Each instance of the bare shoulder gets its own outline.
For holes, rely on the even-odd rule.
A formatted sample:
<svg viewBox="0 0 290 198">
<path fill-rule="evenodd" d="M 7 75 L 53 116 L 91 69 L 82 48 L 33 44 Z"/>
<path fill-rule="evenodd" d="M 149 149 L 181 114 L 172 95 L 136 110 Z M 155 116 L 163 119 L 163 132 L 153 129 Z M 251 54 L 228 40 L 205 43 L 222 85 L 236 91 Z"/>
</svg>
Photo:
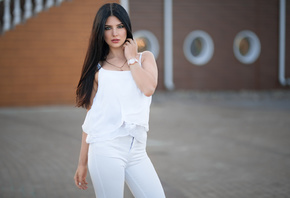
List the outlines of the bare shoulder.
<svg viewBox="0 0 290 198">
<path fill-rule="evenodd" d="M 157 64 L 154 56 L 152 52 L 148 51 L 144 51 L 142 54 L 141 62 L 142 66 L 142 68 L 149 72 L 154 76 L 157 78 L 158 72 Z"/>
<path fill-rule="evenodd" d="M 153 68 L 157 67 L 155 58 L 152 52 L 148 51 L 144 51 L 143 53 L 142 51 L 142 55 L 141 62 L 144 68 L 145 67 L 153 67 Z"/>
<path fill-rule="evenodd" d="M 153 53 L 150 51 L 145 51 L 143 52 L 142 53 L 142 60 L 146 59 L 147 58 L 156 60 L 155 59 Z"/>
</svg>

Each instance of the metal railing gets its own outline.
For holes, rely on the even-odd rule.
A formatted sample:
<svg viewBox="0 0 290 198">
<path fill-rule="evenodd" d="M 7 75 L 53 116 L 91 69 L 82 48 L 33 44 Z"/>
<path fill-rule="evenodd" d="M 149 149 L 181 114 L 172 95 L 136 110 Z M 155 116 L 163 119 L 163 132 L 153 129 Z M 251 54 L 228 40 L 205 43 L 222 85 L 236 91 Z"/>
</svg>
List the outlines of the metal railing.
<svg viewBox="0 0 290 198">
<path fill-rule="evenodd" d="M 26 21 L 30 18 L 45 10 L 48 10 L 50 7 L 55 6 L 59 6 L 64 0 L 0 0 L 0 33 L 3 34 L 8 31 L 12 29 L 16 26 Z"/>
</svg>

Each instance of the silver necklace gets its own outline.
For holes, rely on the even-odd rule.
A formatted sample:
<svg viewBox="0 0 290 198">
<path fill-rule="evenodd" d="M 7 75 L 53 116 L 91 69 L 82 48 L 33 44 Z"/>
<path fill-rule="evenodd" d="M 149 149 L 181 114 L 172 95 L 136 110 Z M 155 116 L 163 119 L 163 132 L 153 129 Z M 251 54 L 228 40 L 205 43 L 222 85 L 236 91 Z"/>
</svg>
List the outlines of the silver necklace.
<svg viewBox="0 0 290 198">
<path fill-rule="evenodd" d="M 124 66 L 127 61 L 126 59 L 122 66 L 118 66 L 111 63 L 106 60 L 105 60 L 107 63 L 113 66 L 118 68 L 122 71 L 123 71 L 122 67 Z"/>
</svg>

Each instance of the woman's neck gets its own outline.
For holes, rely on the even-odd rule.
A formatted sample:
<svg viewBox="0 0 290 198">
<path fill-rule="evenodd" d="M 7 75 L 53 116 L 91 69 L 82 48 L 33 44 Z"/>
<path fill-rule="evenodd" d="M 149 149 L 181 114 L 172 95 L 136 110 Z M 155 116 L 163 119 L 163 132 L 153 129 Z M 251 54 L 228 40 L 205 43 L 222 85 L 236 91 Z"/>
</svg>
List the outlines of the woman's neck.
<svg viewBox="0 0 290 198">
<path fill-rule="evenodd" d="M 107 59 L 111 59 L 115 58 L 120 59 L 125 59 L 125 57 L 124 52 L 122 48 L 113 49 L 111 48 L 107 57 Z"/>
</svg>

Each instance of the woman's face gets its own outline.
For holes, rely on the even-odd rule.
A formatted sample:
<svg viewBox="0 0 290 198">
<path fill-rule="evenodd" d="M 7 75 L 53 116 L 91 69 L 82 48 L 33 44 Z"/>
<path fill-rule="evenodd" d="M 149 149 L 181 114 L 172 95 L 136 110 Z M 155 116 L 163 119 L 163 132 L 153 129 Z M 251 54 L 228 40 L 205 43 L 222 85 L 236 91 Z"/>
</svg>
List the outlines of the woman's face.
<svg viewBox="0 0 290 198">
<path fill-rule="evenodd" d="M 118 18 L 114 16 L 110 16 L 107 20 L 105 26 L 104 38 L 106 42 L 109 46 L 111 48 L 117 48 L 122 46 L 126 40 L 127 36 L 127 32 L 126 29 L 122 23 Z"/>
</svg>

